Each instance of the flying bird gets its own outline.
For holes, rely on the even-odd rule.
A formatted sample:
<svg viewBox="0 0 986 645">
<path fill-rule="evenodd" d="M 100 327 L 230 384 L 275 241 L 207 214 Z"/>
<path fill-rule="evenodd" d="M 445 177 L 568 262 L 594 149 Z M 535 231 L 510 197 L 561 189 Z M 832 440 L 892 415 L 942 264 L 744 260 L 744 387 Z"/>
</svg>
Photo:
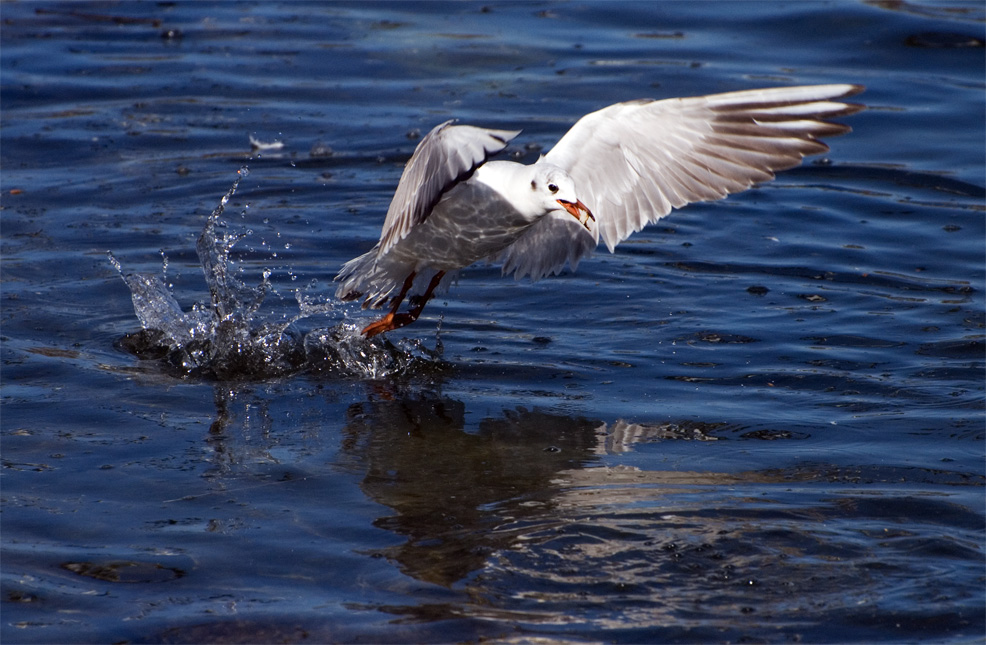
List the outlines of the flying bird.
<svg viewBox="0 0 986 645">
<path fill-rule="evenodd" d="M 345 301 L 364 298 L 363 308 L 388 306 L 390 312 L 361 331 L 368 338 L 414 323 L 435 291 L 444 290 L 463 268 L 481 260 L 502 262 L 502 273 L 537 280 L 576 265 L 602 241 L 610 252 L 630 235 L 690 202 L 717 200 L 774 178 L 774 172 L 798 166 L 804 156 L 824 153 L 829 149 L 819 138 L 844 134 L 851 128 L 828 119 L 858 112 L 864 106 L 840 101 L 864 90 L 852 83 L 750 90 L 695 97 L 621 102 L 581 117 L 549 152 L 530 165 L 504 160 L 490 160 L 520 133 L 443 122 L 422 139 L 406 165 L 385 219 L 379 241 L 370 251 L 346 263 L 335 278 L 340 283 L 335 294 Z M 422 294 L 410 298 L 407 312 L 398 313 L 405 298 L 424 289 Z"/>
</svg>

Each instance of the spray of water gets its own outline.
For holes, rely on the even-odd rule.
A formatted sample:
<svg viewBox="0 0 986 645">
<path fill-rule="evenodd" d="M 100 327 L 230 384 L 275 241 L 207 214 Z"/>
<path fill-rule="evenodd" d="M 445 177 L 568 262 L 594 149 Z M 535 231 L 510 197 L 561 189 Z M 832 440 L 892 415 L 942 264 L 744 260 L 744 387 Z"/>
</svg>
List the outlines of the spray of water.
<svg viewBox="0 0 986 645">
<path fill-rule="evenodd" d="M 385 340 L 366 341 L 360 333 L 360 326 L 345 319 L 345 311 L 333 301 L 295 290 L 298 313 L 288 318 L 267 319 L 259 312 L 271 288 L 269 269 L 264 270 L 259 284 L 249 287 L 230 268 L 231 251 L 249 232 L 231 233 L 222 217 L 226 207 L 248 170 L 245 166 L 208 218 L 197 241 L 196 250 L 210 294 L 209 304 L 195 303 L 189 312 L 182 309 L 161 275 L 126 272 L 111 252 L 107 255 L 131 292 L 135 313 L 143 328 L 140 333 L 128 335 L 120 344 L 140 357 L 159 359 L 182 377 L 192 376 L 225 380 L 267 379 L 308 371 L 348 377 L 377 379 L 405 375 L 427 366 L 434 367 L 441 363 L 440 350 L 429 350 L 419 343 L 401 341 L 397 346 Z M 342 314 L 343 320 L 331 327 L 298 332 L 299 321 Z"/>
</svg>

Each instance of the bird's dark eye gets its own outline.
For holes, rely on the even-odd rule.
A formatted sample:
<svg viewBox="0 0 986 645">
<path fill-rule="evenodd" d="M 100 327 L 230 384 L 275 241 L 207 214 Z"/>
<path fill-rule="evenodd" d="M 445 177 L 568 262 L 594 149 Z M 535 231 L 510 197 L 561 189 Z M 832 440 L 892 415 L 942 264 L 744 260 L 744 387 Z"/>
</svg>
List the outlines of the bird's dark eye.
<svg viewBox="0 0 986 645">
<path fill-rule="evenodd" d="M 532 190 L 536 190 L 537 187 L 535 179 L 531 181 L 531 186 Z"/>
<path fill-rule="evenodd" d="M 549 191 L 553 194 L 558 192 L 559 188 L 556 184 L 552 183 L 549 183 L 548 186 Z"/>
</svg>

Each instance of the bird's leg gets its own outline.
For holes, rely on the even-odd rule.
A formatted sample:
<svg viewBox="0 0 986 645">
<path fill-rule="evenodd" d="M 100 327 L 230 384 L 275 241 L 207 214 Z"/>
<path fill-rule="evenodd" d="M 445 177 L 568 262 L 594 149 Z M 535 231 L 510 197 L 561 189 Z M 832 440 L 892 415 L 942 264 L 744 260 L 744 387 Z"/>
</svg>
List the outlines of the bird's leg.
<svg viewBox="0 0 986 645">
<path fill-rule="evenodd" d="M 400 292 L 392 301 L 392 306 L 390 312 L 382 318 L 369 325 L 362 330 L 362 333 L 365 337 L 370 338 L 378 334 L 394 329 L 396 327 L 391 326 L 395 315 L 407 293 L 413 284 L 416 273 L 412 271 L 408 276 L 403 284 Z"/>
<path fill-rule="evenodd" d="M 410 287 L 416 274 L 411 274 L 405 282 L 400 294 L 395 300 L 394 305 L 390 313 L 365 328 L 362 332 L 366 338 L 371 338 L 376 335 L 397 329 L 412 323 L 417 320 L 426 304 L 444 277 L 445 271 L 439 271 L 431 280 L 419 303 L 409 309 L 408 313 L 396 314 L 397 310 Z"/>
<path fill-rule="evenodd" d="M 402 286 L 402 288 L 398 295 L 392 300 L 392 307 L 390 312 L 392 315 L 396 313 L 405 297 L 412 286 L 417 273 L 412 271 L 406 279 Z"/>
<path fill-rule="evenodd" d="M 439 271 L 433 277 L 428 286 L 425 293 L 421 296 L 418 303 L 410 309 L 408 315 L 413 317 L 405 324 L 409 324 L 417 319 L 439 285 L 445 274 L 445 271 Z"/>
</svg>

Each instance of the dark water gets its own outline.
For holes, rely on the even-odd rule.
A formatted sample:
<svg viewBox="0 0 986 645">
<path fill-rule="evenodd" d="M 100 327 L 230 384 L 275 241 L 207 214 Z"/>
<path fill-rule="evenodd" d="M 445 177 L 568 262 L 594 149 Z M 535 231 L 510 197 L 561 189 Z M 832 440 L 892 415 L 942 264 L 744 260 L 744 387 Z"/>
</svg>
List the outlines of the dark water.
<svg viewBox="0 0 986 645">
<path fill-rule="evenodd" d="M 2 212 L 2 642 L 968 642 L 983 638 L 984 622 L 984 11 L 979 2 L 518 4 L 22 3 L 0 5 Z M 414 325 L 370 344 L 351 333 L 368 317 L 331 300 L 331 279 L 342 263 L 373 245 L 402 165 L 421 134 L 445 119 L 524 131 L 508 154 L 531 161 L 584 113 L 621 100 L 822 82 L 862 82 L 867 111 L 848 118 L 854 133 L 832 141 L 832 153 L 726 202 L 690 206 L 562 276 L 532 284 L 501 279 L 497 267 L 474 267 Z M 208 321 L 211 296 L 195 246 L 212 212 L 245 165 L 250 169 L 214 226 L 213 261 L 220 261 L 256 340 L 261 328 L 284 340 L 217 372 L 207 354 L 150 353 L 128 289 L 106 252 L 129 274 L 143 274 L 176 321 Z M 251 152 L 250 138 L 284 147 Z"/>
</svg>

